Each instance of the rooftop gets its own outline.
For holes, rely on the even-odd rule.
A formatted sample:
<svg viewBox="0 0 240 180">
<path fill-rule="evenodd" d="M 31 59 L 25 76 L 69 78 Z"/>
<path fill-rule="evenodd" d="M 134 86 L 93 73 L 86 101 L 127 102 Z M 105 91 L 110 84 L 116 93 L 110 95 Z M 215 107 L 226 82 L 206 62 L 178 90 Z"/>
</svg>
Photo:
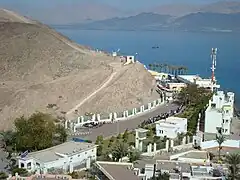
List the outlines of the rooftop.
<svg viewBox="0 0 240 180">
<path fill-rule="evenodd" d="M 187 119 L 185 118 L 175 117 L 171 116 L 173 117 L 169 117 L 163 120 L 156 121 L 155 123 L 158 124 L 162 124 L 160 125 L 165 124 L 167 126 L 174 126 L 175 128 L 174 124 L 175 125 Z"/>
<path fill-rule="evenodd" d="M 202 80 L 202 78 L 200 76 L 196 75 L 180 75 L 177 77 L 179 77 L 186 80 L 191 82 L 192 83 L 193 83 L 195 79 Z"/>
<path fill-rule="evenodd" d="M 33 158 L 38 160 L 42 162 L 49 162 L 57 160 L 64 157 L 65 156 L 71 156 L 75 154 L 92 148 L 96 146 L 96 145 L 90 143 L 80 142 L 69 141 L 62 144 L 46 149 L 28 154 L 26 158 L 27 159 Z"/>
<path fill-rule="evenodd" d="M 128 167 L 130 167 L 133 165 L 130 163 L 119 163 L 101 162 L 97 162 L 97 164 L 100 168 L 100 169 L 109 179 L 116 180 L 139 180 L 139 177 L 133 173 L 135 172 Z"/>
<path fill-rule="evenodd" d="M 182 172 L 189 173 L 191 172 L 191 168 L 190 164 L 186 163 L 184 163 L 176 161 L 159 160 L 158 160 L 156 162 L 156 167 L 157 169 L 169 171 L 169 173 L 175 173 L 177 169 L 181 168 Z"/>
<path fill-rule="evenodd" d="M 200 152 L 190 152 L 179 157 L 179 158 L 183 157 L 181 158 L 185 158 L 200 159 L 207 159 L 207 152 L 203 151 L 198 151 Z"/>
<path fill-rule="evenodd" d="M 134 130 L 141 133 L 143 133 L 149 131 L 147 129 L 139 128 Z"/>
</svg>

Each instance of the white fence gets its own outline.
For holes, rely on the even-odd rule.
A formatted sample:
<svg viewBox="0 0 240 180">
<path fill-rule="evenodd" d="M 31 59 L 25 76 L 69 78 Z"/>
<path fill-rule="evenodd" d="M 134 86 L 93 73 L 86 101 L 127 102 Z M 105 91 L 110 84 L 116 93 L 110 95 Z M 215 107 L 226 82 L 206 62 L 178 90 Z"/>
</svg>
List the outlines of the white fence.
<svg viewBox="0 0 240 180">
<path fill-rule="evenodd" d="M 122 111 L 124 112 L 116 113 L 116 112 L 108 114 L 107 117 L 100 114 L 93 114 L 92 116 L 88 117 L 81 116 L 74 120 L 70 121 L 71 120 L 66 120 L 65 123 L 65 128 L 68 129 L 73 130 L 71 131 L 76 132 L 76 129 L 81 127 L 85 124 L 93 122 L 96 123 L 112 123 L 129 119 L 139 115 L 147 112 L 163 104 L 164 104 L 164 98 L 160 99 L 158 99 L 152 102 L 147 104 L 148 105 L 143 105 L 138 108 L 134 108 L 130 110 Z"/>
</svg>

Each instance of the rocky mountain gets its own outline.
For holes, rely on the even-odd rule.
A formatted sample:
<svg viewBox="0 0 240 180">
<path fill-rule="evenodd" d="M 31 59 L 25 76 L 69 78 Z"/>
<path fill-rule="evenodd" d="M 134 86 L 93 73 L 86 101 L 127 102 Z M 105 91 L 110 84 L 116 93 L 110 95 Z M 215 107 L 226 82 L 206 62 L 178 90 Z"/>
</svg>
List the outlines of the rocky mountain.
<svg viewBox="0 0 240 180">
<path fill-rule="evenodd" d="M 206 13 L 200 12 L 198 13 L 190 14 L 176 19 L 176 20 L 172 22 L 171 26 L 175 28 L 174 29 L 178 30 L 197 31 L 225 31 L 230 32 L 228 31 L 240 32 L 240 13 L 225 14 L 219 13 Z"/>
<path fill-rule="evenodd" d="M 103 113 L 118 112 L 144 104 L 158 98 L 157 94 L 150 94 L 153 84 L 153 79 L 143 65 L 139 63 L 131 64 L 127 66 L 123 66 L 119 58 L 112 58 L 109 54 L 92 50 L 82 45 L 77 44 L 45 25 L 29 19 L 7 10 L 1 9 L 0 12 L 0 69 L 1 73 L 0 80 L 0 118 L 1 124 L 0 129 L 8 129 L 12 127 L 14 118 L 24 115 L 28 116 L 36 111 L 46 112 L 62 118 L 74 119 L 79 115 L 83 115 L 87 112 L 98 113 Z M 104 91 L 104 95 L 98 95 Z"/>
<path fill-rule="evenodd" d="M 161 15 L 153 13 L 143 13 L 133 16 L 126 17 L 120 18 L 115 18 L 99 21 L 92 22 L 88 23 L 82 23 L 71 25 L 63 25 L 53 26 L 56 28 L 70 28 L 89 29 L 98 29 L 117 30 L 147 30 L 154 29 L 157 27 L 164 26 L 172 17 L 168 15 Z"/>
<path fill-rule="evenodd" d="M 178 17 L 193 13 L 203 12 L 214 13 L 225 13 L 229 14 L 232 13 L 236 13 L 240 12 L 240 2 L 238 1 L 220 1 L 213 3 L 209 3 L 201 5 L 197 4 L 193 4 L 187 3 L 189 4 L 183 3 L 177 3 L 162 5 L 152 8 L 144 11 L 148 12 L 153 12 L 158 14 L 167 15 Z"/>
<path fill-rule="evenodd" d="M 92 29 L 115 30 L 151 30 L 158 31 L 163 30 L 170 31 L 174 30 L 189 31 L 240 31 L 240 13 L 232 13 L 228 14 L 216 13 L 199 12 L 195 13 L 188 14 L 184 16 L 178 17 L 172 17 L 167 15 L 163 15 L 151 13 L 142 13 L 138 15 L 125 18 L 115 18 L 106 20 L 83 24 L 79 24 L 72 26 L 66 27 L 57 27 L 60 28 L 69 28 Z"/>
</svg>

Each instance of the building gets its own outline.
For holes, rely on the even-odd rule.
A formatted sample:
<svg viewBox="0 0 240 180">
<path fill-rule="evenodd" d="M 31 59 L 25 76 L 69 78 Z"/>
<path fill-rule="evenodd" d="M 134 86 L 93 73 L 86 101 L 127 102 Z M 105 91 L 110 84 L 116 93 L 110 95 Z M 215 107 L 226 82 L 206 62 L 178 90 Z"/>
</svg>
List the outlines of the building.
<svg viewBox="0 0 240 180">
<path fill-rule="evenodd" d="M 187 86 L 185 83 L 178 83 L 171 82 L 167 83 L 167 88 L 172 91 L 176 92 L 180 92 L 183 88 Z"/>
<path fill-rule="evenodd" d="M 161 137 L 165 137 L 173 139 L 177 137 L 179 133 L 187 133 L 187 119 L 185 118 L 174 117 L 170 117 L 163 120 L 158 121 L 154 124 L 156 124 L 156 136 Z"/>
<path fill-rule="evenodd" d="M 97 161 L 95 164 L 94 168 L 94 172 L 96 172 L 95 176 L 97 179 L 110 180 L 140 180 L 140 178 L 138 176 L 138 175 L 134 169 L 133 164 L 131 163 L 108 162 L 102 161 Z"/>
<path fill-rule="evenodd" d="M 24 168 L 28 170 L 30 172 L 45 173 L 49 172 L 52 170 L 61 170 L 64 172 L 72 172 L 76 169 L 77 169 L 81 166 L 85 165 L 90 168 L 90 163 L 92 160 L 96 160 L 96 158 L 97 146 L 93 144 L 89 143 L 81 142 L 70 141 L 50 148 L 35 152 L 27 154 L 27 156 L 25 157 L 19 157 L 18 162 L 19 169 L 20 168 Z"/>
<path fill-rule="evenodd" d="M 214 84 L 212 81 L 212 79 L 204 79 L 202 78 L 198 75 L 179 75 L 178 77 L 177 75 L 177 79 L 181 82 L 188 84 L 195 84 L 199 86 L 200 87 L 206 88 L 208 89 L 212 89 L 212 88 L 216 89 L 220 88 L 220 85 Z"/>
<path fill-rule="evenodd" d="M 204 132 L 206 133 L 210 133 L 217 134 L 220 130 L 222 134 L 226 135 L 230 135 L 231 131 L 230 130 L 231 122 L 233 117 L 234 111 L 234 93 L 230 92 L 229 91 L 226 95 L 223 91 L 217 91 L 209 102 L 208 108 L 206 109 L 205 113 Z"/>
</svg>

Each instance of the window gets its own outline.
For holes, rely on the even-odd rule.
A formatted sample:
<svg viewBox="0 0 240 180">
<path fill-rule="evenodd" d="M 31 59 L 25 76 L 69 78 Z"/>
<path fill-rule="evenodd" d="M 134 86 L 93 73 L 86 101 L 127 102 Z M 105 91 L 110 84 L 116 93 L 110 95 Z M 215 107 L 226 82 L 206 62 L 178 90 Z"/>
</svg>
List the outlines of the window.
<svg viewBox="0 0 240 180">
<path fill-rule="evenodd" d="M 225 129 L 225 133 L 226 132 L 229 130 Z"/>
<path fill-rule="evenodd" d="M 21 168 L 24 168 L 24 163 L 21 163 Z"/>
<path fill-rule="evenodd" d="M 94 152 L 94 150 L 91 151 Z"/>
<path fill-rule="evenodd" d="M 226 120 L 226 123 L 228 123 L 228 120 Z"/>
<path fill-rule="evenodd" d="M 226 113 L 229 113 L 229 110 L 226 110 Z"/>
<path fill-rule="evenodd" d="M 77 156 L 80 157 L 80 155 Z"/>
<path fill-rule="evenodd" d="M 159 130 L 159 133 L 162 134 L 163 134 L 163 130 Z"/>
<path fill-rule="evenodd" d="M 224 123 L 224 118 L 223 121 L 222 123 Z"/>
</svg>

